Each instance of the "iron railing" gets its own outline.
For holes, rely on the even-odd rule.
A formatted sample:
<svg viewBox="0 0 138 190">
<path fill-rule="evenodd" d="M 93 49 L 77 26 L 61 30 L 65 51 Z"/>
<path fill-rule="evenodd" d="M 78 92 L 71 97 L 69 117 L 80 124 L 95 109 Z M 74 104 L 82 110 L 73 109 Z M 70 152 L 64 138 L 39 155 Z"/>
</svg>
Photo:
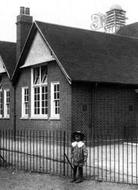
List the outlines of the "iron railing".
<svg viewBox="0 0 138 190">
<path fill-rule="evenodd" d="M 0 166 L 7 166 L 28 171 L 38 172 L 45 173 L 51 173 L 57 175 L 72 176 L 71 157 L 71 136 L 70 132 L 60 131 L 59 130 L 53 131 L 50 130 L 42 131 L 22 130 L 16 131 L 16 137 L 12 130 L 0 130 Z M 121 183 L 138 184 L 138 155 L 137 157 L 138 149 L 138 139 L 137 137 L 121 139 L 117 136 L 112 137 L 98 136 L 94 136 L 90 137 L 90 135 L 85 137 L 88 153 L 87 162 L 84 167 L 84 177 L 102 181 L 119 182 Z"/>
</svg>

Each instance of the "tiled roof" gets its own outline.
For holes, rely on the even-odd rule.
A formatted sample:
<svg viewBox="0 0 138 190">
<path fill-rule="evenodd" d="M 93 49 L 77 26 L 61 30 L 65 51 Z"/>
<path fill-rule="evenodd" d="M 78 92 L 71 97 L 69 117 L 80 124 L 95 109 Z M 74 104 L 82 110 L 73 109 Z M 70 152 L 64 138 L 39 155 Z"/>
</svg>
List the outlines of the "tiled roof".
<svg viewBox="0 0 138 190">
<path fill-rule="evenodd" d="M 4 63 L 9 76 L 11 79 L 14 69 L 15 69 L 16 61 L 16 43 L 10 42 L 8 42 L 0 41 L 0 55 L 2 58 Z"/>
<path fill-rule="evenodd" d="M 138 38 L 138 22 L 137 22 L 127 25 L 124 26 L 120 28 L 120 30 L 116 33 L 118 34 L 126 36 Z"/>
<path fill-rule="evenodd" d="M 39 22 L 36 22 L 43 34 L 45 38 L 48 42 L 52 48 L 59 60 L 72 80 L 79 81 L 84 81 L 107 82 L 119 83 L 134 84 L 138 84 L 138 40 L 105 33 L 91 31 L 67 27 L 56 25 Z"/>
<path fill-rule="evenodd" d="M 29 43 L 31 43 L 31 38 L 33 41 L 33 33 L 35 32 L 34 28 L 38 29 L 41 33 L 46 41 L 49 45 L 58 59 L 64 69 L 72 81 L 84 81 L 95 82 L 110 83 L 131 84 L 138 85 L 138 40 L 111 34 L 80 29 L 51 24 L 36 21 L 33 27 L 19 62 L 19 65 L 23 64 L 24 57 L 27 56 L 27 52 L 29 48 Z"/>
</svg>

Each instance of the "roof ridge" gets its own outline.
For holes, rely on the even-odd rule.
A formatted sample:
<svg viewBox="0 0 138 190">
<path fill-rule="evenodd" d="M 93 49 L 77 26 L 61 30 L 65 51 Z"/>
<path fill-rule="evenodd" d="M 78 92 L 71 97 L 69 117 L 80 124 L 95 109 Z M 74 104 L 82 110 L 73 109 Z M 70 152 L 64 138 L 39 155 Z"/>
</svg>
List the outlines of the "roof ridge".
<svg viewBox="0 0 138 190">
<path fill-rule="evenodd" d="M 5 41 L 1 41 L 0 39 L 0 43 L 7 43 L 16 44 L 16 42 Z"/>
<path fill-rule="evenodd" d="M 97 33 L 107 34 L 106 32 L 101 32 L 101 31 L 94 31 L 90 29 L 80 28 L 79 27 L 69 26 L 68 25 L 61 25 L 61 24 L 57 24 L 57 23 L 49 23 L 49 22 L 38 21 L 38 20 L 35 20 L 36 23 L 38 22 L 43 24 L 53 25 L 54 26 L 64 27 L 64 28 L 75 29 L 75 30 L 88 31 L 88 32 L 96 32 Z M 108 34 L 109 34 L 109 33 Z"/>
<path fill-rule="evenodd" d="M 52 26 L 57 26 L 65 28 L 72 29 L 80 31 L 88 32 L 92 33 L 96 33 L 100 35 L 113 36 L 118 38 L 119 37 L 124 38 L 133 39 L 137 40 L 138 38 L 133 36 L 129 36 L 123 35 L 116 33 L 117 34 L 112 33 L 108 33 L 99 31 L 95 31 L 87 29 L 82 28 L 78 28 L 70 26 L 62 25 L 51 23 L 41 21 L 35 20 L 36 23 L 39 22 L 37 23 L 52 25 L 50 26 L 54 25 Z"/>
</svg>

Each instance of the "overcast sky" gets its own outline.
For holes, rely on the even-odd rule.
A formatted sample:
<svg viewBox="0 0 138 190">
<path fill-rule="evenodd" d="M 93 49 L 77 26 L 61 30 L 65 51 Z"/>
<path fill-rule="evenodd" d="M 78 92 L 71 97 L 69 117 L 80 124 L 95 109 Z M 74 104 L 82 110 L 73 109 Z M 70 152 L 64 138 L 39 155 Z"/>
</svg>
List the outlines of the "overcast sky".
<svg viewBox="0 0 138 190">
<path fill-rule="evenodd" d="M 0 7 L 1 5 L 0 14 L 0 40 L 7 41 L 16 41 L 16 17 L 19 13 L 19 7 L 21 6 L 30 7 L 30 12 L 33 17 L 34 20 L 36 20 L 53 23 L 70 26 L 88 29 L 90 29 L 91 21 L 91 15 L 99 12 L 104 13 L 109 10 L 111 6 L 115 4 L 119 4 L 123 9 L 123 10 L 127 11 L 126 15 L 128 18 L 127 23 L 137 22 L 138 20 L 138 0 L 0 0 Z"/>
</svg>

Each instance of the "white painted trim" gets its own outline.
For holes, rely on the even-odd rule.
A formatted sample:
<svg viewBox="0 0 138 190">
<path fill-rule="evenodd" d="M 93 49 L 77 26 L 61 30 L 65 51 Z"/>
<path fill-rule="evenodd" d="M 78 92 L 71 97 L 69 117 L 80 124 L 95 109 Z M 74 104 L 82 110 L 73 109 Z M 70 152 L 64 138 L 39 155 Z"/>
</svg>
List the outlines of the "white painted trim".
<svg viewBox="0 0 138 190">
<path fill-rule="evenodd" d="M 29 117 L 29 113 L 27 114 L 25 114 L 24 100 L 25 93 L 25 89 L 28 89 L 29 91 L 29 87 L 27 86 L 23 87 L 22 86 L 21 92 L 22 94 L 21 95 L 22 99 L 21 103 L 22 101 L 21 105 L 22 103 L 21 108 L 21 117 L 24 118 L 28 118 Z M 29 95 L 29 94 L 28 93 L 28 95 Z"/>
<path fill-rule="evenodd" d="M 34 111 L 34 95 L 33 90 L 34 92 L 33 87 L 33 68 L 31 68 L 31 117 L 35 116 L 34 115 L 33 113 Z"/>
<path fill-rule="evenodd" d="M 37 119 L 37 117 L 20 117 L 21 120 L 29 120 L 27 119 L 32 120 L 47 120 L 49 118 L 47 117 L 40 117 L 40 115 Z"/>
<path fill-rule="evenodd" d="M 71 83 L 71 79 L 67 73 L 59 60 L 53 50 L 44 36 L 42 32 L 36 22 L 37 21 L 34 22 L 37 27 L 37 28 L 42 36 L 45 42 L 51 51 L 59 66 L 64 74 L 66 78 L 70 85 Z"/>
<path fill-rule="evenodd" d="M 49 117 L 49 120 L 60 120 L 60 116 L 56 117 L 58 116 L 54 117 Z"/>
<path fill-rule="evenodd" d="M 3 93 L 2 94 L 2 109 L 3 107 Z M 3 118 L 3 114 L 0 114 L 0 118 Z M 3 92 L 2 89 L 0 89 L 0 92 Z M 3 113 L 3 110 L 2 111 Z"/>
<path fill-rule="evenodd" d="M 6 90 L 4 88 L 4 104 L 3 109 L 4 107 L 3 114 L 4 119 L 6 116 Z"/>
<path fill-rule="evenodd" d="M 7 99 L 6 92 L 9 91 L 10 93 L 10 89 L 4 89 L 4 118 L 10 118 L 10 114 L 7 114 L 7 109 L 6 102 L 7 104 L 6 97 Z"/>
<path fill-rule="evenodd" d="M 50 118 L 48 119 L 56 119 L 54 120 L 59 119 L 60 119 L 60 114 L 55 114 L 55 110 L 54 97 L 54 85 L 59 84 L 60 86 L 60 83 L 56 81 L 57 82 L 51 82 L 51 92 L 50 90 L 51 96 L 51 100 L 50 113 Z"/>
<path fill-rule="evenodd" d="M 35 63 L 32 65 L 24 65 L 19 68 L 24 68 L 32 66 L 39 65 L 43 63 Z M 52 61 L 54 61 L 56 59 L 53 58 L 45 60 L 46 63 Z"/>
<path fill-rule="evenodd" d="M 20 117 L 21 120 L 23 120 L 26 119 L 24 120 L 29 119 L 29 115 L 28 117 Z"/>
<path fill-rule="evenodd" d="M 34 94 L 33 79 L 33 68 L 31 68 L 31 115 L 30 119 L 48 119 L 48 114 L 37 114 L 39 115 L 35 114 L 34 113 Z M 40 97 L 40 103 L 41 101 L 41 95 Z M 39 68 L 42 66 L 38 66 Z"/>
<path fill-rule="evenodd" d="M 35 115 L 37 116 L 30 117 L 30 119 L 35 120 L 35 119 L 40 120 L 47 120 L 48 119 L 48 115 L 42 116 L 44 115 Z"/>
</svg>

